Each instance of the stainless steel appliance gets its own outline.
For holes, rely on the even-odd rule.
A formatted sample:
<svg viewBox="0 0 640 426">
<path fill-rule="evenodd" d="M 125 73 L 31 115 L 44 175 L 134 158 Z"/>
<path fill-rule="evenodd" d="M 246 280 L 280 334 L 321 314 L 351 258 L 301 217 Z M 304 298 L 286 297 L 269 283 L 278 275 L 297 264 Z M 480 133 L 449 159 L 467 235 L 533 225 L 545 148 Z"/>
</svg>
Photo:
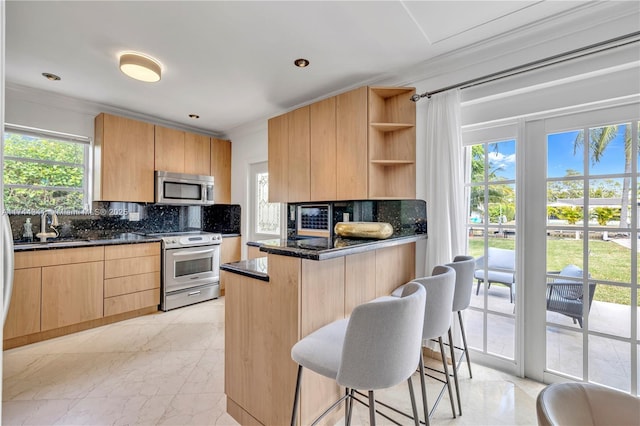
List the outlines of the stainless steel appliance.
<svg viewBox="0 0 640 426">
<path fill-rule="evenodd" d="M 220 293 L 219 281 L 220 277 L 219 269 L 220 263 L 220 245 L 222 241 L 221 234 L 197 231 L 195 232 L 186 232 L 149 234 L 147 235 L 162 237 L 162 275 L 161 310 L 165 311 L 219 297 Z"/>
<path fill-rule="evenodd" d="M 3 273 L 2 281 L 3 291 L 3 326 L 6 321 L 12 295 L 14 272 L 14 256 L 13 235 L 9 219 L 7 213 L 2 213 L 2 231 L 3 259 L 2 263 Z"/>
<path fill-rule="evenodd" d="M 155 202 L 159 204 L 180 205 L 214 205 L 213 195 L 214 183 L 214 177 L 210 176 L 194 175 L 161 171 L 155 171 Z"/>
</svg>

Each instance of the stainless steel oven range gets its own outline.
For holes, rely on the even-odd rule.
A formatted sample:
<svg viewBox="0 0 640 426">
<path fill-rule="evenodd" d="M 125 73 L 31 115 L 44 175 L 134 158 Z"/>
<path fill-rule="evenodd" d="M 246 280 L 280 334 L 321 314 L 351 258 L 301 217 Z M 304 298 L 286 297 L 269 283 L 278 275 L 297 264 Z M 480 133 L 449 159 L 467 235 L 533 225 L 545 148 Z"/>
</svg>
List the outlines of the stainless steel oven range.
<svg viewBox="0 0 640 426">
<path fill-rule="evenodd" d="M 222 241 L 221 234 L 196 231 L 160 234 L 150 234 L 162 238 L 162 275 L 161 310 L 165 311 L 219 297 L 220 293 L 219 281 L 220 277 L 219 269 L 220 263 L 220 245 Z"/>
</svg>

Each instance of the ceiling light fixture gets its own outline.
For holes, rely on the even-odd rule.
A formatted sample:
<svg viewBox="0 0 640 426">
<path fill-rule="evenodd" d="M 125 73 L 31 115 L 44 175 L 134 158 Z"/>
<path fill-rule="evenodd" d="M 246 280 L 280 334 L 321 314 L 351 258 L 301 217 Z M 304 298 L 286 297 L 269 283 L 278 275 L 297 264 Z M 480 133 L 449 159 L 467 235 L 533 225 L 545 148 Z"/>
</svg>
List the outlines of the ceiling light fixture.
<svg viewBox="0 0 640 426">
<path fill-rule="evenodd" d="M 200 117 L 199 115 L 195 114 L 189 114 L 189 116 L 188 114 L 189 118 L 194 119 L 199 119 Z"/>
<path fill-rule="evenodd" d="M 156 60 L 148 56 L 139 53 L 131 52 L 120 54 L 119 62 L 120 70 L 129 77 L 146 82 L 158 82 L 161 78 L 161 66 Z"/>
<path fill-rule="evenodd" d="M 43 76 L 49 80 L 52 81 L 58 81 L 62 79 L 58 76 L 54 74 L 44 72 L 46 73 L 42 73 L 42 77 Z"/>
<path fill-rule="evenodd" d="M 308 66 L 310 64 L 309 60 L 303 58 L 299 58 L 294 61 L 294 65 L 300 68 L 304 68 Z"/>
</svg>

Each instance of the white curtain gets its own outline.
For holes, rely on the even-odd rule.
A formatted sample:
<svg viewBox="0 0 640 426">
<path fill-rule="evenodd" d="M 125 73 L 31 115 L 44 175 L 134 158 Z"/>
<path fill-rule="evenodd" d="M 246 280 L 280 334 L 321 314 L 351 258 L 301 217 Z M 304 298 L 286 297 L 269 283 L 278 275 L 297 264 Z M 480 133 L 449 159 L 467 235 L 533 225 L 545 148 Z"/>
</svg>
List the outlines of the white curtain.
<svg viewBox="0 0 640 426">
<path fill-rule="evenodd" d="M 466 209 L 463 167 L 463 152 L 460 125 L 460 97 L 459 88 L 435 95 L 428 99 L 426 123 L 426 143 L 427 191 L 426 195 L 428 231 L 425 274 L 430 276 L 433 266 L 451 262 L 454 256 L 465 253 L 466 241 L 466 231 L 465 227 Z"/>
</svg>

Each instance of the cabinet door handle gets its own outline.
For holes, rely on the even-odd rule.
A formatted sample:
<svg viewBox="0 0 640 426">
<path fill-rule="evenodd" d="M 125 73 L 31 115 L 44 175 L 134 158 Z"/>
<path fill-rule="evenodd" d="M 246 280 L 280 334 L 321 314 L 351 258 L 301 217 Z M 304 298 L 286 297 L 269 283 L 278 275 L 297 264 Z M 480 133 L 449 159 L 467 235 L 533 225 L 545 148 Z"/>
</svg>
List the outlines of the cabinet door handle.
<svg viewBox="0 0 640 426">
<path fill-rule="evenodd" d="M 197 295 L 201 293 L 201 291 L 192 291 L 194 292 L 190 292 L 189 291 L 188 296 L 192 296 Z"/>
</svg>

